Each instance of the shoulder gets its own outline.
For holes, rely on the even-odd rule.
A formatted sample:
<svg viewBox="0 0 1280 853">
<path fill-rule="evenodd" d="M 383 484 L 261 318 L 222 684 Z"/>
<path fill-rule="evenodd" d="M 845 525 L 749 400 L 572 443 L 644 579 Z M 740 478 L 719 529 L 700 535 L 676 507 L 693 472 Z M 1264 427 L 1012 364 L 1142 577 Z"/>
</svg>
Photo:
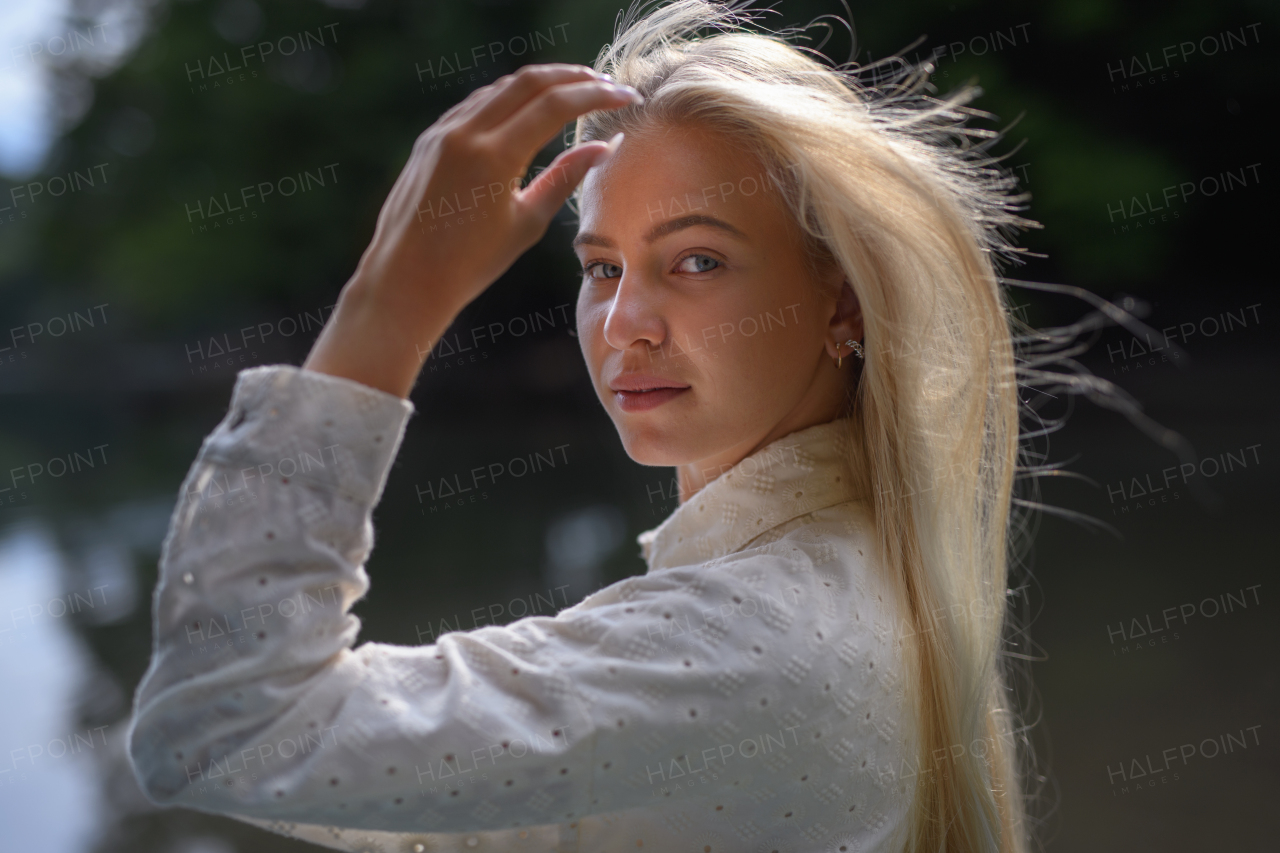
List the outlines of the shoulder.
<svg viewBox="0 0 1280 853">
<path fill-rule="evenodd" d="M 570 618 L 585 611 L 621 611 L 625 616 L 658 602 L 721 603 L 755 593 L 797 601 L 799 596 L 823 599 L 851 598 L 883 602 L 885 587 L 874 522 L 867 505 L 851 501 L 812 512 L 761 535 L 737 552 L 696 563 L 661 569 L 620 581 L 596 592 L 561 614 Z"/>
<path fill-rule="evenodd" d="M 811 513 L 802 523 L 771 541 L 760 541 L 732 554 L 690 565 L 662 569 L 623 580 L 597 592 L 558 615 L 557 620 L 591 627 L 595 640 L 618 646 L 617 653 L 644 657 L 679 647 L 709 650 L 726 643 L 751 653 L 767 646 L 788 658 L 799 650 L 819 655 L 825 651 L 838 654 L 845 640 L 862 651 L 893 638 L 898 611 L 881 570 L 873 522 L 864 505 L 851 502 Z"/>
<path fill-rule="evenodd" d="M 743 564 L 780 565 L 793 583 L 801 584 L 813 592 L 815 599 L 830 604 L 841 602 L 841 613 L 856 614 L 859 607 L 869 615 L 888 618 L 897 612 L 882 559 L 873 515 L 869 506 L 859 501 L 849 501 L 806 514 L 759 537 L 741 551 L 725 560 L 735 560 Z"/>
</svg>

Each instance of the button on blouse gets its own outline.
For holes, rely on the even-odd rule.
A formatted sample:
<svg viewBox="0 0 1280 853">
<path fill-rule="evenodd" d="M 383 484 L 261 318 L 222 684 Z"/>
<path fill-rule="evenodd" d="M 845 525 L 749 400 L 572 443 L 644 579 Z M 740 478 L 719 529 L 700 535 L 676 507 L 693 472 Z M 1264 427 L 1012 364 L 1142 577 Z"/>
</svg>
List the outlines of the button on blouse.
<svg viewBox="0 0 1280 853">
<path fill-rule="evenodd" d="M 431 646 L 355 645 L 360 624 L 349 608 L 370 588 L 364 565 L 375 542 L 371 517 L 415 407 L 405 400 L 350 380 L 274 364 L 239 373 L 227 416 L 205 440 L 185 480 L 162 550 L 154 608 L 154 657 L 137 693 L 129 750 L 143 790 L 156 802 L 227 814 L 293 837 L 347 851 L 534 850 L 887 851 L 910 806 L 914 736 L 904 694 L 896 601 L 878 571 L 873 520 L 852 490 L 842 421 L 812 426 L 771 443 L 712 482 L 638 540 L 649 571 L 600 590 L 558 614 L 443 635 Z"/>
</svg>

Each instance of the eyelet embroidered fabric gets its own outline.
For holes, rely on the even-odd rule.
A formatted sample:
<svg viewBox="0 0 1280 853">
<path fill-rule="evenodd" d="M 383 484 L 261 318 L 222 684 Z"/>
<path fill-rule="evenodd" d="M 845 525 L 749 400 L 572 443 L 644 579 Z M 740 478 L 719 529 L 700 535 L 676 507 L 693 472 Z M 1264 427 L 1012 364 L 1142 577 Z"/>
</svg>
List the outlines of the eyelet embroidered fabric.
<svg viewBox="0 0 1280 853">
<path fill-rule="evenodd" d="M 153 660 L 138 690 L 129 748 L 138 778 L 153 801 L 230 815 L 292 837 L 347 851 L 543 850 L 890 851 L 910 805 L 915 736 L 906 709 L 894 598 L 877 574 L 872 517 L 852 495 L 839 422 L 810 427 L 770 444 L 715 480 L 639 540 L 649 571 L 603 589 L 556 615 L 443 635 L 431 646 L 355 645 L 360 622 L 347 611 L 370 587 L 364 565 L 375 541 L 371 519 L 414 408 L 409 402 L 358 383 L 282 364 L 242 370 L 226 417 L 206 439 L 184 482 L 163 547 L 155 600 Z"/>
</svg>

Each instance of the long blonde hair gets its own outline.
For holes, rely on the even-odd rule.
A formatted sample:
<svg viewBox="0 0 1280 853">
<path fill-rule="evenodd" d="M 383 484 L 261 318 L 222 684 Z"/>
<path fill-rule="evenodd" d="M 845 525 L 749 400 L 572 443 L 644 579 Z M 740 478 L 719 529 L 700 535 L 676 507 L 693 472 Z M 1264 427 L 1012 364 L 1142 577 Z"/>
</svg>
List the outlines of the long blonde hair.
<svg viewBox="0 0 1280 853">
<path fill-rule="evenodd" d="M 939 99 L 925 95 L 928 68 L 880 62 L 867 83 L 867 68 L 833 67 L 792 44 L 784 33 L 758 32 L 740 3 L 677 0 L 651 9 L 635 4 L 619 21 L 615 41 L 602 50 L 594 67 L 645 94 L 644 105 L 586 115 L 577 121 L 574 144 L 654 127 L 689 125 L 719 133 L 760 158 L 804 233 L 814 265 L 838 263 L 861 303 L 865 326 L 865 363 L 850 393 L 851 467 L 874 511 L 886 571 L 908 606 L 907 682 L 915 705 L 919 748 L 913 804 L 901 844 L 912 853 L 1023 852 L 1030 846 L 1021 768 L 1028 751 L 1008 690 L 1007 601 L 1011 504 L 1019 451 L 1017 369 L 1011 319 L 998 272 L 998 260 L 1016 257 L 1008 239 L 1015 229 L 1035 225 L 1020 217 L 1014 180 L 973 141 L 991 133 L 969 128 L 971 87 Z"/>
</svg>

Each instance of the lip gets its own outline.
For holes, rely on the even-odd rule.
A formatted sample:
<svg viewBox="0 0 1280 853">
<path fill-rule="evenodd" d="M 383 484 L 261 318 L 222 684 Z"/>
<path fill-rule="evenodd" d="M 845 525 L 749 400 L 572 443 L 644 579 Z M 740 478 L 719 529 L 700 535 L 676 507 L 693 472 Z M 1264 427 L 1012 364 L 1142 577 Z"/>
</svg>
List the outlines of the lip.
<svg viewBox="0 0 1280 853">
<path fill-rule="evenodd" d="M 615 392 L 623 391 L 630 392 L 651 391 L 655 389 L 669 388 L 682 390 L 691 387 L 686 383 L 681 383 L 651 375 L 636 372 L 621 374 L 609 383 L 608 387 Z"/>
<path fill-rule="evenodd" d="M 644 374 L 633 373 L 619 376 L 609 383 L 609 388 L 614 392 L 619 408 L 625 412 L 638 412 L 651 410 L 689 391 L 691 386 Z"/>
</svg>

